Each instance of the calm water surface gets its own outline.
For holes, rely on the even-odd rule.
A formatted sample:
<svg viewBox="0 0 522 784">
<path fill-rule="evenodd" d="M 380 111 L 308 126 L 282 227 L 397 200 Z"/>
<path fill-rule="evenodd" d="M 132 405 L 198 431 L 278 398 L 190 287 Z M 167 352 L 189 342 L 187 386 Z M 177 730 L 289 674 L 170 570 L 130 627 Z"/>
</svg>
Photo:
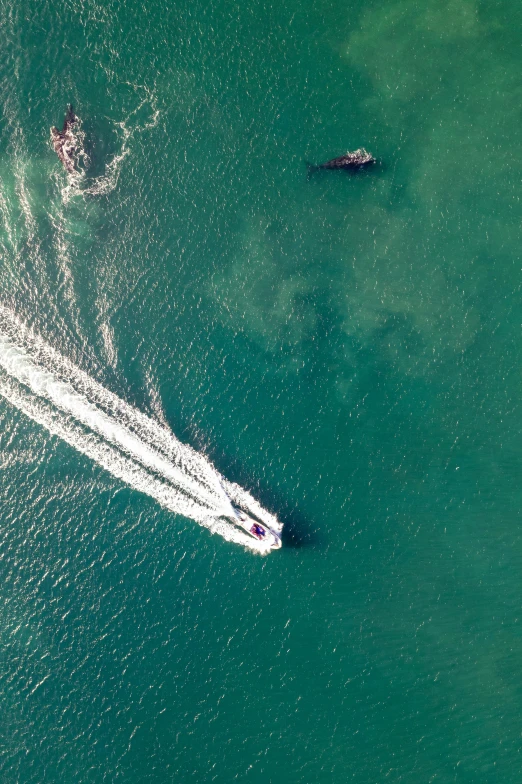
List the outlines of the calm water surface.
<svg viewBox="0 0 522 784">
<path fill-rule="evenodd" d="M 200 782 L 270 784 L 517 782 L 521 781 L 522 341 L 520 50 L 522 15 L 519 3 L 446 0 L 371 2 L 197 3 L 3 0 L 0 6 L 0 300 L 93 378 L 209 456 L 224 475 L 248 488 L 285 522 L 285 547 L 265 559 L 231 544 L 130 489 L 0 398 L 0 772 L 4 784 L 64 784 Z M 71 186 L 49 143 L 49 127 L 60 124 L 69 100 L 80 116 L 90 162 L 81 185 Z M 363 145 L 379 159 L 379 166 L 358 176 L 326 171 L 307 180 L 304 160 L 321 161 Z"/>
</svg>

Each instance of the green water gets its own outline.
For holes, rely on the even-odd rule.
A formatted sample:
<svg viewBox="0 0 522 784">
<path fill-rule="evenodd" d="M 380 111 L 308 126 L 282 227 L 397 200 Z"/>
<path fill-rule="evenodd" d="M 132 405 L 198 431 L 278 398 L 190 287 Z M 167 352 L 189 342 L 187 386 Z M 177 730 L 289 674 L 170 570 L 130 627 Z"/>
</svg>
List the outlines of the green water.
<svg viewBox="0 0 522 784">
<path fill-rule="evenodd" d="M 2 114 L 0 122 L 0 282 L 2 302 L 99 382 L 209 456 L 224 475 L 248 488 L 285 523 L 284 548 L 264 559 L 225 541 L 117 481 L 0 398 L 0 695 L 0 774 L 5 784 L 188 782 L 317 784 L 521 781 L 522 632 L 520 618 L 522 419 L 520 203 L 520 5 L 510 2 L 392 0 L 387 3 L 164 3 L 4 0 L 0 8 Z M 80 117 L 91 162 L 81 188 L 72 189 L 49 141 L 49 126 L 61 124 L 69 100 Z M 325 171 L 307 181 L 304 160 L 322 161 L 361 145 L 377 156 L 380 165 L 357 176 Z"/>
</svg>

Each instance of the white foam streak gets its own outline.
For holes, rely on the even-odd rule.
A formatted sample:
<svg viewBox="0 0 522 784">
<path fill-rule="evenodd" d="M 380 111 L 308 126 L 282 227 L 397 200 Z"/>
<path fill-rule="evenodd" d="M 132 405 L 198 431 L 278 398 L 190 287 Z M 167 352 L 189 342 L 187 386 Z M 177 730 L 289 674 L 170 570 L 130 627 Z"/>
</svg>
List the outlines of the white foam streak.
<svg viewBox="0 0 522 784">
<path fill-rule="evenodd" d="M 85 135 L 81 129 L 81 121 L 78 116 L 75 133 L 79 150 L 78 159 L 82 161 L 82 170 L 66 174 L 66 184 L 62 189 L 62 197 L 65 204 L 73 197 L 80 193 L 95 196 L 107 195 L 116 188 L 119 178 L 123 162 L 131 152 L 130 148 L 134 135 L 144 130 L 151 129 L 157 126 L 160 116 L 160 112 L 156 106 L 156 95 L 144 86 L 126 83 L 138 93 L 142 92 L 144 95 L 137 106 L 122 121 L 112 121 L 113 127 L 118 129 L 120 138 L 120 152 L 114 155 L 107 164 L 104 174 L 93 178 L 88 176 L 89 159 L 84 147 Z M 133 122 L 145 105 L 151 106 L 152 118 L 141 127 Z"/>
<path fill-rule="evenodd" d="M 0 393 L 28 415 L 131 486 L 148 494 L 173 511 L 193 519 L 229 540 L 237 542 L 259 552 L 266 552 L 266 546 L 243 533 L 232 524 L 220 518 L 233 516 L 232 502 L 256 516 L 274 530 L 281 530 L 281 524 L 244 489 L 225 480 L 205 457 L 181 442 L 167 429 L 130 406 L 96 382 L 17 321 L 7 309 L 0 307 L 0 366 L 9 376 L 1 382 Z"/>
<path fill-rule="evenodd" d="M 125 428 L 112 420 L 73 389 L 70 385 L 58 380 L 50 373 L 38 367 L 23 352 L 0 335 L 0 365 L 13 377 L 30 388 L 35 394 L 48 400 L 61 410 L 72 415 L 75 419 L 117 446 L 144 465 L 199 499 L 200 503 L 215 507 L 215 500 L 199 486 L 177 468 L 171 465 L 143 443 Z"/>
<path fill-rule="evenodd" d="M 73 393 L 81 393 L 88 401 L 107 415 L 110 421 L 119 423 L 139 438 L 140 444 L 149 446 L 156 452 L 160 452 L 169 463 L 182 467 L 183 471 L 190 476 L 197 478 L 197 482 L 206 485 L 209 493 L 221 499 L 226 515 L 231 512 L 230 503 L 222 485 L 223 479 L 204 457 L 189 446 L 181 443 L 171 431 L 155 422 L 110 392 L 18 322 L 7 309 L 0 306 L 0 337 L 7 341 L 7 355 L 16 346 L 23 346 L 23 354 L 20 372 L 23 372 L 23 362 L 32 357 L 38 365 L 38 370 L 41 375 L 43 367 L 57 379 L 65 381 Z M 15 356 L 11 361 L 6 355 L 5 361 L 10 363 L 13 374 L 17 372 Z"/>
<path fill-rule="evenodd" d="M 0 394 L 14 406 L 31 419 L 48 430 L 51 434 L 57 436 L 81 453 L 85 455 L 127 485 L 153 498 L 166 508 L 177 514 L 190 518 L 227 540 L 244 546 L 258 552 L 264 552 L 257 542 L 232 525 L 213 516 L 191 499 L 148 473 L 143 467 L 120 453 L 102 440 L 83 431 L 81 427 L 59 412 L 48 407 L 45 403 L 33 397 L 9 378 L 0 378 Z"/>
</svg>

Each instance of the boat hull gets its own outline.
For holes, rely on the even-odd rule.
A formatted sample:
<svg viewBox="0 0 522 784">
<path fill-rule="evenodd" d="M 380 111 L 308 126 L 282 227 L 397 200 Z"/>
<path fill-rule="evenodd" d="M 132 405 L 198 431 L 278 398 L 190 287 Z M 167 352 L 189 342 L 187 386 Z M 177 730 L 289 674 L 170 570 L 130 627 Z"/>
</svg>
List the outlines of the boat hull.
<svg viewBox="0 0 522 784">
<path fill-rule="evenodd" d="M 266 544 L 272 549 L 278 549 L 282 547 L 282 542 L 279 532 L 274 531 L 265 524 L 254 519 L 241 510 L 234 507 L 234 514 L 235 512 L 234 522 L 255 539 Z"/>
</svg>

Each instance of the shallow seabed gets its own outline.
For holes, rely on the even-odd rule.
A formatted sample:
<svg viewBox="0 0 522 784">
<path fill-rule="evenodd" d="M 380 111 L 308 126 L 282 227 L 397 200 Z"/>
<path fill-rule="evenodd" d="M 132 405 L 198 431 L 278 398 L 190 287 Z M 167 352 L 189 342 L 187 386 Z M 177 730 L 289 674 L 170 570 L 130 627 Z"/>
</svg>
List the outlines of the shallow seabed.
<svg viewBox="0 0 522 784">
<path fill-rule="evenodd" d="M 522 497 L 521 168 L 520 3 L 461 0 L 367 2 L 205 3 L 5 0 L 0 6 L 2 112 L 0 122 L 0 303 L 102 385 L 207 455 L 223 475 L 247 488 L 286 524 L 284 549 L 263 558 L 218 537 L 133 490 L 0 398 L 0 773 L 3 784 L 179 783 L 328 784 L 520 782 Z M 82 120 L 87 167 L 82 179 L 70 183 L 49 143 L 49 126 L 61 124 L 69 100 Z M 376 167 L 357 176 L 325 171 L 307 180 L 304 160 L 319 162 L 362 145 L 380 160 Z"/>
</svg>

